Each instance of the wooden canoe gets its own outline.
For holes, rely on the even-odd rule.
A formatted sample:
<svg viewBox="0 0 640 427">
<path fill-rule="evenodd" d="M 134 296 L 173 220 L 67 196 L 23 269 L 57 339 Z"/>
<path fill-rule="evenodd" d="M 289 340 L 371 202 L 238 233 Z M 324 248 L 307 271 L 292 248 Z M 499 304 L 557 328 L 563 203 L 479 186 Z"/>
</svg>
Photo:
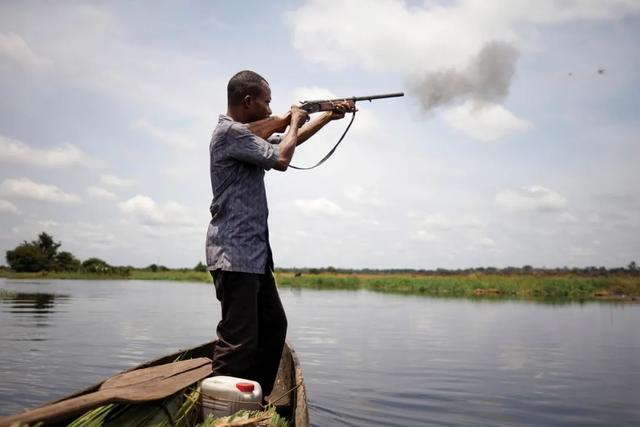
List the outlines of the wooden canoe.
<svg viewBox="0 0 640 427">
<path fill-rule="evenodd" d="M 287 419 L 296 427 L 308 427 L 309 423 L 306 390 L 299 361 L 292 347 L 287 342 L 282 355 L 275 385 L 271 395 L 266 397 L 267 401 L 274 404 L 278 412 Z M 178 359 L 183 360 L 194 359 L 202 357 L 210 357 L 213 353 L 214 341 L 193 348 L 176 352 L 144 363 L 124 372 L 131 372 L 142 369 L 160 366 L 174 362 Z M 0 427 L 8 426 L 21 419 L 28 418 L 31 413 L 55 406 L 54 408 L 66 406 L 59 403 L 97 392 L 104 384 L 123 373 L 120 373 L 84 390 L 62 398 L 47 403 L 38 407 L 13 416 L 0 418 Z M 58 411 L 43 411 L 51 414 L 50 418 L 40 419 L 44 426 L 63 426 L 79 416 L 77 412 L 67 413 L 63 410 Z"/>
</svg>

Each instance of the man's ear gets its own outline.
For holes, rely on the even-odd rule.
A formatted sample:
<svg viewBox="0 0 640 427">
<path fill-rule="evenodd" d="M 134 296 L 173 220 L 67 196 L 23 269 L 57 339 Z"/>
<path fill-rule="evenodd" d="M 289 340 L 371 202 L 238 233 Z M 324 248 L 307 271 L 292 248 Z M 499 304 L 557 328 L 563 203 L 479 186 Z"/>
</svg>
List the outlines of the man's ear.
<svg viewBox="0 0 640 427">
<path fill-rule="evenodd" d="M 252 102 L 252 98 L 250 94 L 246 94 L 243 99 L 243 106 L 247 108 L 248 108 L 251 106 Z"/>
</svg>

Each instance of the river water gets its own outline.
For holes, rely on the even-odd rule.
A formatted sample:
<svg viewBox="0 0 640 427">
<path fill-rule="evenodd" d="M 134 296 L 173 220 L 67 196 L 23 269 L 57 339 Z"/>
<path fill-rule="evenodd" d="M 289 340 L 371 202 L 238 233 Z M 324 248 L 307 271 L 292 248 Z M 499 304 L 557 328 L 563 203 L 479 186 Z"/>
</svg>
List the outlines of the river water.
<svg viewBox="0 0 640 427">
<path fill-rule="evenodd" d="M 640 305 L 605 303 L 540 303 L 524 301 L 441 299 L 360 291 L 339 291 L 281 288 L 281 295 L 289 320 L 288 339 L 299 355 L 308 389 L 311 423 L 318 426 L 407 426 L 440 425 L 471 426 L 640 425 Z M 0 279 L 0 305 L 0 416 L 82 389 L 116 372 L 155 357 L 213 339 L 220 312 L 212 285 L 197 283 L 126 281 L 15 281 Z"/>
</svg>

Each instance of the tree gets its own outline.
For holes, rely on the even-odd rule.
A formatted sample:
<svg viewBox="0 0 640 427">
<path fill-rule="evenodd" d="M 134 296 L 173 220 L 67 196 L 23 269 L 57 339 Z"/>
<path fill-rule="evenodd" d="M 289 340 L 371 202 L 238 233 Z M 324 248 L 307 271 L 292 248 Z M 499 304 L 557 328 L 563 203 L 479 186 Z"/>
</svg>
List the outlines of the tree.
<svg viewBox="0 0 640 427">
<path fill-rule="evenodd" d="M 55 264 L 56 270 L 61 271 L 75 271 L 79 270 L 81 266 L 81 262 L 71 253 L 66 251 L 62 251 L 55 256 Z"/>
<path fill-rule="evenodd" d="M 195 271 L 200 272 L 206 272 L 207 270 L 207 266 L 202 263 L 203 262 L 198 262 L 198 263 L 194 268 Z"/>
<path fill-rule="evenodd" d="M 153 272 L 157 272 L 170 271 L 168 270 L 170 269 L 163 265 L 158 265 L 154 263 L 146 267 L 145 270 L 147 270 Z"/>
<path fill-rule="evenodd" d="M 12 250 L 6 252 L 6 258 L 7 262 L 12 270 L 19 272 L 37 272 L 45 270 L 49 267 L 49 261 L 45 255 L 43 254 L 38 246 L 25 241 Z"/>
<path fill-rule="evenodd" d="M 38 236 L 38 240 L 31 243 L 36 244 L 49 261 L 53 262 L 55 257 L 57 253 L 58 248 L 61 246 L 61 242 L 55 242 L 52 236 L 46 233 L 47 232 L 43 232 Z"/>
<path fill-rule="evenodd" d="M 104 261 L 98 258 L 92 257 L 82 262 L 82 269 L 88 272 L 93 273 L 105 273 L 111 270 L 111 266 Z"/>
<path fill-rule="evenodd" d="M 36 272 L 46 270 L 52 270 L 56 268 L 56 258 L 58 249 L 62 244 L 59 242 L 55 242 L 52 236 L 44 232 L 39 234 L 38 240 L 30 242 L 25 241 L 12 250 L 6 252 L 6 259 L 11 268 L 15 271 L 22 272 Z"/>
</svg>

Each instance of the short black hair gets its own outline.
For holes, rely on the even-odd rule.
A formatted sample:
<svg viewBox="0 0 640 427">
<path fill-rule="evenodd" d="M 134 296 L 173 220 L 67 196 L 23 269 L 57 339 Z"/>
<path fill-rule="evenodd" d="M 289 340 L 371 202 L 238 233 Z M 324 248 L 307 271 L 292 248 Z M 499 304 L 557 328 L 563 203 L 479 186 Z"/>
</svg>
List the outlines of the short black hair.
<svg viewBox="0 0 640 427">
<path fill-rule="evenodd" d="M 257 96 L 262 92 L 265 85 L 268 86 L 268 83 L 265 78 L 254 72 L 249 70 L 244 70 L 235 74 L 229 81 L 227 88 L 227 97 L 229 106 L 233 106 L 241 104 L 245 96 L 248 94 L 255 98 Z"/>
</svg>

